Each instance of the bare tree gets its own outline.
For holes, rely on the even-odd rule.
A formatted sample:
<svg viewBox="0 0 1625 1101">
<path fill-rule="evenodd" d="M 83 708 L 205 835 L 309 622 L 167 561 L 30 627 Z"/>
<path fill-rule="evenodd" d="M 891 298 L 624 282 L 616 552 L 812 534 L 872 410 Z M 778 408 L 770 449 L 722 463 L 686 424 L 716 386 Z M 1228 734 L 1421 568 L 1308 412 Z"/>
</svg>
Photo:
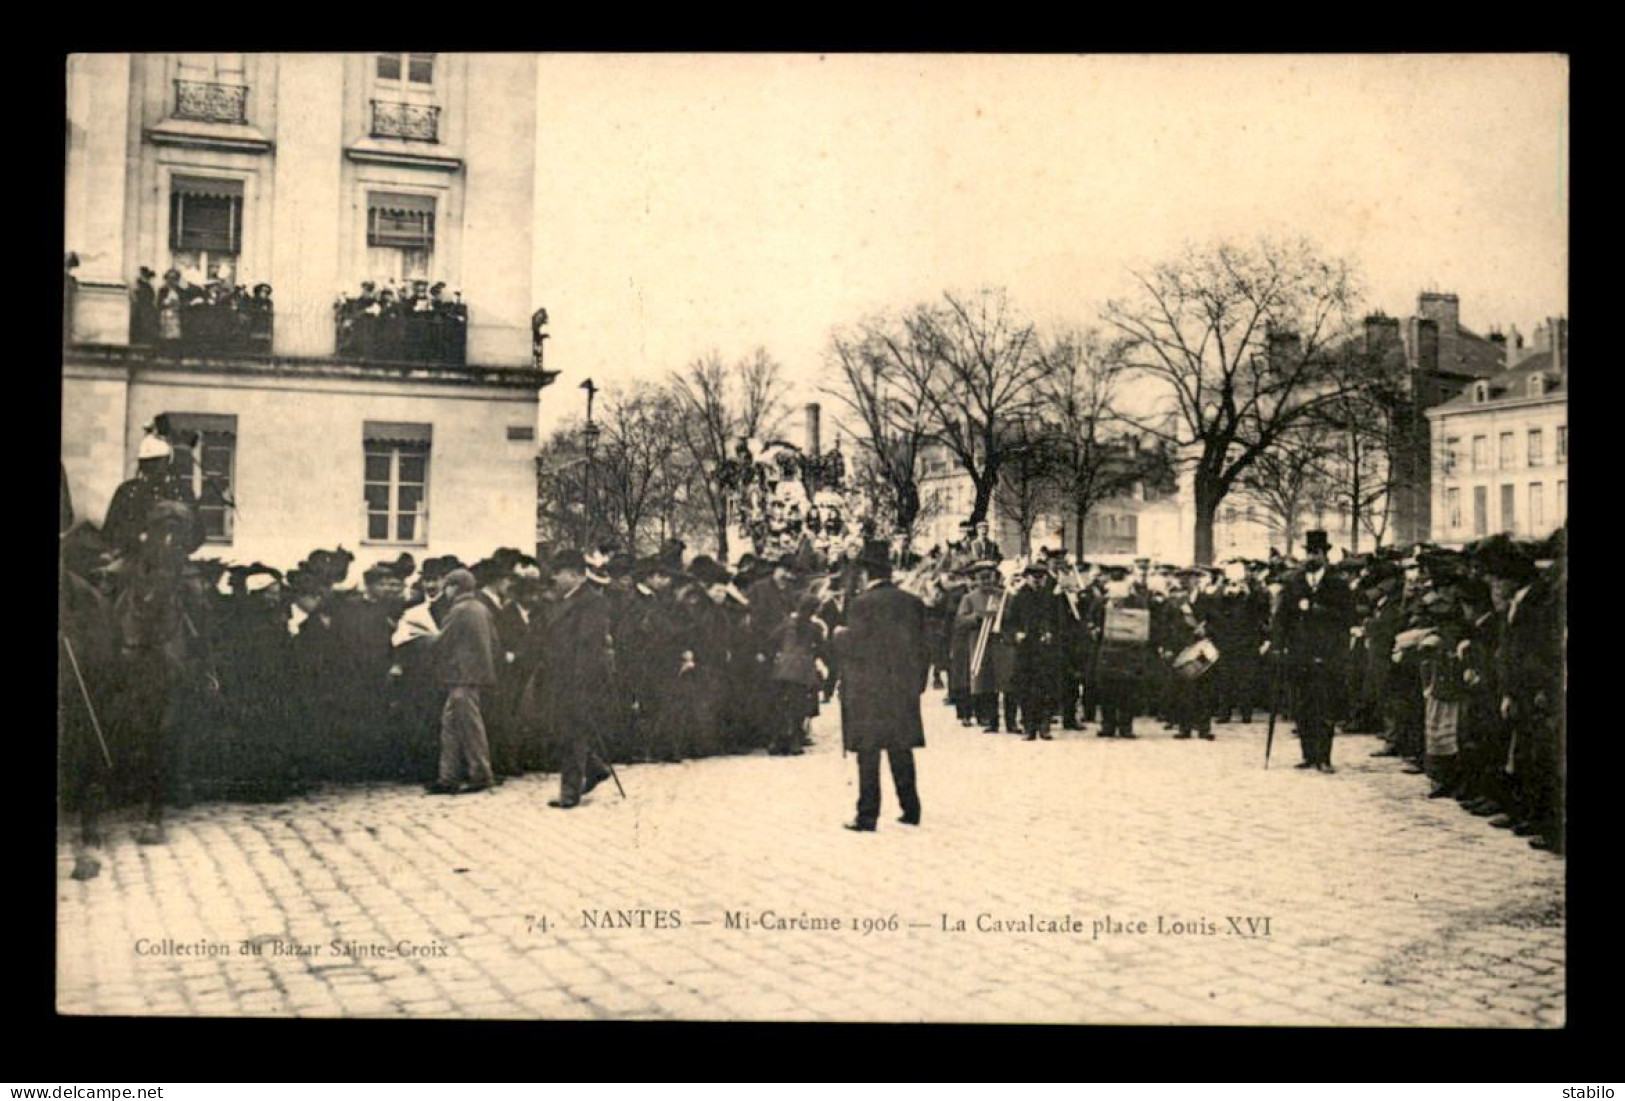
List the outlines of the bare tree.
<svg viewBox="0 0 1625 1101">
<path fill-rule="evenodd" d="M 1122 374 L 1121 349 L 1096 330 L 1066 330 L 1041 343 L 1039 353 L 1045 364 L 1038 390 L 1041 403 L 1039 416 L 1054 436 L 1049 446 L 1048 466 L 1060 498 L 1074 515 L 1075 545 L 1082 554 L 1086 519 L 1097 503 L 1124 493 L 1143 477 L 1140 463 L 1133 461 L 1120 440 L 1111 438 L 1113 429 L 1121 423 L 1115 406 Z"/>
<path fill-rule="evenodd" d="M 839 372 L 841 385 L 824 391 L 842 402 L 862 430 L 855 437 L 859 450 L 853 474 L 859 489 L 869 497 L 873 513 L 886 519 L 911 538 L 917 524 L 929 518 L 918 488 L 922 455 L 932 438 L 930 413 L 925 404 L 910 399 L 908 378 L 929 372 L 917 359 L 925 353 L 901 331 L 887 332 L 884 321 L 870 321 L 850 332 L 836 332 L 831 339 L 830 358 Z"/>
<path fill-rule="evenodd" d="M 1294 423 L 1337 397 L 1345 383 L 1327 353 L 1346 332 L 1355 296 L 1354 279 L 1346 262 L 1322 257 L 1305 241 L 1286 245 L 1265 241 L 1248 247 L 1224 243 L 1203 250 L 1189 249 L 1177 260 L 1134 274 L 1136 288 L 1129 298 L 1108 303 L 1103 316 L 1125 339 L 1126 362 L 1134 372 L 1162 383 L 1166 394 L 1165 417 L 1141 419 L 1143 429 L 1161 434 L 1189 458 L 1194 468 L 1195 561 L 1210 564 L 1214 550 L 1213 525 L 1220 504 L 1250 467 L 1271 450 Z"/>
<path fill-rule="evenodd" d="M 1407 471 L 1407 464 L 1395 458 L 1407 451 L 1404 433 L 1408 407 L 1403 350 L 1396 341 L 1385 345 L 1357 339 L 1348 342 L 1340 352 L 1337 368 L 1346 381 L 1331 398 L 1315 411 L 1314 420 L 1324 428 L 1333 445 L 1322 463 L 1322 476 L 1331 502 L 1349 512 L 1353 553 L 1358 551 L 1362 530 L 1380 546 L 1386 535 L 1390 501 Z"/>
<path fill-rule="evenodd" d="M 1323 480 L 1326 465 L 1335 455 L 1336 442 L 1323 426 L 1310 421 L 1304 421 L 1283 433 L 1272 448 L 1262 454 L 1238 479 L 1237 486 L 1261 506 L 1272 527 L 1281 532 L 1285 543 L 1283 550 L 1290 554 L 1298 538 L 1301 518 L 1310 508 L 1323 504 L 1327 497 Z"/>
<path fill-rule="evenodd" d="M 1036 386 L 1046 366 L 1035 353 L 1035 326 L 1017 315 L 1002 290 L 984 290 L 972 295 L 943 294 L 943 303 L 920 305 L 896 325 L 873 330 L 884 344 L 903 400 L 920 413 L 934 442 L 941 443 L 971 478 L 976 492 L 971 521 L 985 520 L 1010 436 L 1006 431 L 1018 418 L 1033 413 L 1037 404 Z"/>
<path fill-rule="evenodd" d="M 1003 454 L 994 496 L 1000 515 L 1015 523 L 1020 537 L 1018 554 L 1031 555 L 1033 531 L 1039 519 L 1056 508 L 1064 499 L 1061 489 L 1059 456 L 1061 452 L 1060 440 L 1039 425 L 1030 425 L 1024 421 L 1017 424 L 1002 443 Z"/>
<path fill-rule="evenodd" d="M 610 394 L 603 410 L 601 452 L 595 470 L 605 509 L 629 553 L 637 553 L 641 545 L 655 540 L 646 529 L 660 500 L 674 491 L 674 479 L 689 462 L 675 431 L 677 419 L 676 399 L 670 393 L 642 391 L 627 395 L 618 391 Z"/>
<path fill-rule="evenodd" d="M 536 458 L 537 474 L 537 538 L 539 543 L 579 548 L 588 546 L 592 534 L 587 461 L 582 442 L 580 421 L 558 427 L 540 449 Z"/>
<path fill-rule="evenodd" d="M 674 376 L 671 385 L 677 404 L 675 436 L 692 463 L 704 475 L 691 479 L 690 488 L 697 488 L 710 515 L 719 558 L 728 558 L 729 491 L 717 477 L 723 463 L 731 458 L 739 438 L 760 438 L 776 430 L 785 415 L 783 369 L 761 347 L 729 370 L 716 351 L 694 361 Z"/>
</svg>

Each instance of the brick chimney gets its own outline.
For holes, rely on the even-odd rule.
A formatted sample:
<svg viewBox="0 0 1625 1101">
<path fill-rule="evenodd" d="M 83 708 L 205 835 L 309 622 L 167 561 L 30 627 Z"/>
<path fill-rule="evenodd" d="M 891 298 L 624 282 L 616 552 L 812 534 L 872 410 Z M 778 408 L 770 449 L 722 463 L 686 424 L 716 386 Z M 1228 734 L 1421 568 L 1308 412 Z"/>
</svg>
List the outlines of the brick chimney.
<svg viewBox="0 0 1625 1101">
<path fill-rule="evenodd" d="M 1515 367 L 1524 356 L 1524 338 L 1515 326 L 1509 326 L 1505 338 L 1505 367 L 1510 368 Z"/>
<path fill-rule="evenodd" d="M 1567 322 L 1564 317 L 1548 318 L 1548 339 L 1552 356 L 1552 368 L 1555 373 L 1566 370 L 1568 357 L 1567 348 Z"/>
<path fill-rule="evenodd" d="M 1459 330 L 1459 297 L 1454 293 L 1431 292 L 1419 293 L 1417 313 L 1419 317 L 1432 321 L 1436 324 L 1441 335 L 1448 337 L 1454 335 Z"/>
<path fill-rule="evenodd" d="M 821 435 L 821 411 L 819 403 L 808 403 L 805 407 L 805 450 L 807 454 L 815 456 L 820 455 Z"/>
<path fill-rule="evenodd" d="M 1440 324 L 1435 320 L 1420 316 L 1415 320 L 1416 332 L 1416 366 L 1421 370 L 1435 374 L 1439 369 L 1440 337 Z"/>
<path fill-rule="evenodd" d="M 1364 319 L 1365 351 L 1368 356 L 1377 356 L 1400 343 L 1400 324 L 1399 319 L 1386 316 L 1380 312 L 1368 316 Z"/>
</svg>

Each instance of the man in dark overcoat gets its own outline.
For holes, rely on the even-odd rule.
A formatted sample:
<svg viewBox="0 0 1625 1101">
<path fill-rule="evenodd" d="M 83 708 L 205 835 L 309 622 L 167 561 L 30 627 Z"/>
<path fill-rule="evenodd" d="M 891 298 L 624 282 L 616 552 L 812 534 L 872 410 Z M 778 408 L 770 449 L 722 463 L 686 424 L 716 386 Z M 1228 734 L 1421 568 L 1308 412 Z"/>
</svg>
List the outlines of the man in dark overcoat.
<svg viewBox="0 0 1625 1101">
<path fill-rule="evenodd" d="M 585 558 L 577 551 L 562 551 L 553 559 L 552 570 L 560 599 L 548 628 L 545 663 L 549 688 L 547 714 L 555 742 L 560 746 L 560 795 L 548 805 L 565 810 L 578 806 L 582 797 L 611 773 L 596 749 L 605 727 L 613 721 L 615 658 L 608 601 L 598 586 L 588 584 Z"/>
<path fill-rule="evenodd" d="M 841 712 L 844 749 L 857 754 L 859 777 L 857 816 L 845 828 L 867 832 L 875 830 L 881 804 L 879 761 L 882 750 L 886 751 L 905 825 L 919 825 L 922 812 L 916 786 L 913 748 L 925 746 L 919 698 L 928 685 L 929 647 L 925 632 L 925 609 L 921 600 L 893 585 L 887 544 L 870 541 L 857 559 L 862 576 L 861 590 L 848 607 L 846 627 L 837 633 L 835 645 L 842 654 Z"/>
<path fill-rule="evenodd" d="M 1337 695 L 1353 612 L 1353 596 L 1345 580 L 1329 570 L 1326 559 L 1328 545 L 1323 531 L 1310 531 L 1306 537 L 1304 567 L 1286 580 L 1276 612 L 1269 645 L 1283 664 L 1290 690 L 1292 713 L 1299 731 L 1303 760 L 1297 767 L 1332 773 L 1331 755 Z"/>
</svg>

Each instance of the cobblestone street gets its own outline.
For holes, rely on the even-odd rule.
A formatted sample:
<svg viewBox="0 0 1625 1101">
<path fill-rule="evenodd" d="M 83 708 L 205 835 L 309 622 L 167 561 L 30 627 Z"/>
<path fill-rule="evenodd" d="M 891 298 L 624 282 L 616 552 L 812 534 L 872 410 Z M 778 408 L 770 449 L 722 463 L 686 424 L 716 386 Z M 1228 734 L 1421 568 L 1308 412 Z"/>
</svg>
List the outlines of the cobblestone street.
<svg viewBox="0 0 1625 1101">
<path fill-rule="evenodd" d="M 917 755 L 925 820 L 918 830 L 898 824 L 889 779 L 878 833 L 845 832 L 855 797 L 855 761 L 841 757 L 835 708 L 816 721 L 817 745 L 801 758 L 737 757 L 622 768 L 627 800 L 608 781 L 571 814 L 547 808 L 557 777 L 528 775 L 487 794 L 435 799 L 406 786 L 332 788 L 282 805 L 204 805 L 173 813 L 167 846 L 137 847 L 128 819 L 111 830 L 100 877 L 77 883 L 65 834 L 59 848 L 58 1009 L 69 1014 L 392 1016 L 1512 1026 L 1555 1026 L 1564 1023 L 1564 862 L 1442 800 L 1423 799 L 1427 781 L 1372 753 L 1375 738 L 1339 737 L 1334 776 L 1293 769 L 1298 746 L 1282 722 L 1270 770 L 1262 769 L 1264 724 L 1218 726 L 1218 741 L 1178 741 L 1144 718 L 1134 743 L 1060 731 L 1050 744 L 960 728 L 935 690 L 926 697 L 927 747 Z M 775 918 L 840 924 L 839 928 L 771 928 Z M 1064 928 L 1070 916 L 1077 932 L 1011 929 L 1031 920 Z M 172 954 L 203 942 L 228 954 Z"/>
</svg>

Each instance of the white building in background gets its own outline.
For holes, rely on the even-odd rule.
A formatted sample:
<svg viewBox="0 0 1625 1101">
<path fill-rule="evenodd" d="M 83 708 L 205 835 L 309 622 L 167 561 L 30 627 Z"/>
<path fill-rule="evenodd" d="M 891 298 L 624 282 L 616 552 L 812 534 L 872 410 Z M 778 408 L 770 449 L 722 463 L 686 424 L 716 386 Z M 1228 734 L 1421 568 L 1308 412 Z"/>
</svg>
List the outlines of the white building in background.
<svg viewBox="0 0 1625 1101">
<path fill-rule="evenodd" d="M 480 556 L 499 545 L 531 546 L 535 527 L 535 441 L 539 392 L 553 376 L 533 368 L 530 324 L 537 72 L 534 56 L 385 53 L 337 54 L 95 54 L 69 58 L 65 249 L 77 255 L 64 353 L 62 459 L 78 516 L 100 523 L 118 482 L 132 475 L 143 427 L 160 414 L 203 440 L 198 482 L 223 487 L 234 508 L 206 499 L 207 556 L 289 567 L 313 547 L 343 544 L 363 563 L 400 554 Z M 274 306 L 252 333 L 229 335 L 188 322 L 179 339 L 156 344 L 149 332 L 132 334 L 131 288 L 141 267 L 190 271 L 194 280 L 270 286 Z M 441 284 L 467 308 L 454 336 L 425 340 L 414 319 L 368 347 L 339 349 L 334 306 L 337 293 L 356 294 L 363 281 L 414 280 Z"/>
<path fill-rule="evenodd" d="M 1432 530 L 1437 543 L 1460 545 L 1496 532 L 1527 539 L 1543 538 L 1565 523 L 1568 473 L 1568 360 L 1567 321 L 1555 317 L 1536 330 L 1526 354 L 1501 373 L 1473 381 L 1456 397 L 1428 410 L 1433 454 Z"/>
</svg>

